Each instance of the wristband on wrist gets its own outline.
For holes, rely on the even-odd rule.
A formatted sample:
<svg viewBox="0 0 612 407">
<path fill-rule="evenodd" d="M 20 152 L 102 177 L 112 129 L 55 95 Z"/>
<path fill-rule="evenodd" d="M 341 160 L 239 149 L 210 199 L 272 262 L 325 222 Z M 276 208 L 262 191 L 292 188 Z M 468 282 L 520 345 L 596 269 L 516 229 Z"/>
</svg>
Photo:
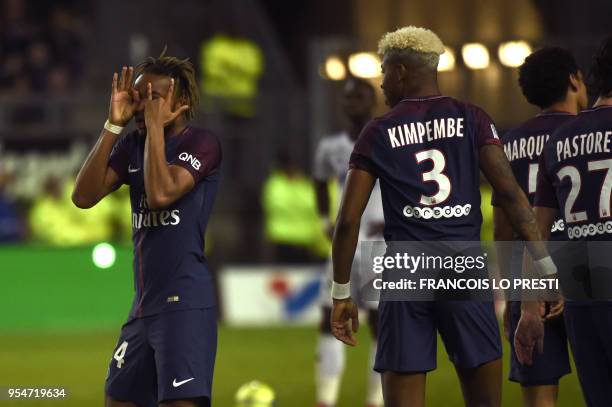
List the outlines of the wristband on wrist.
<svg viewBox="0 0 612 407">
<path fill-rule="evenodd" d="M 124 128 L 124 127 L 116 125 L 110 123 L 108 119 L 107 119 L 104 125 L 104 129 L 107 130 L 107 131 L 117 135 L 121 134 L 121 133 Z"/>
<path fill-rule="evenodd" d="M 534 261 L 534 267 L 537 273 L 542 277 L 546 277 L 552 275 L 557 274 L 557 268 L 550 256 L 548 256 L 541 259 Z"/>
<path fill-rule="evenodd" d="M 350 297 L 351 296 L 350 289 L 350 282 L 349 282 L 345 284 L 336 283 L 335 281 L 332 281 L 332 290 L 331 288 L 332 299 L 342 300 Z"/>
</svg>

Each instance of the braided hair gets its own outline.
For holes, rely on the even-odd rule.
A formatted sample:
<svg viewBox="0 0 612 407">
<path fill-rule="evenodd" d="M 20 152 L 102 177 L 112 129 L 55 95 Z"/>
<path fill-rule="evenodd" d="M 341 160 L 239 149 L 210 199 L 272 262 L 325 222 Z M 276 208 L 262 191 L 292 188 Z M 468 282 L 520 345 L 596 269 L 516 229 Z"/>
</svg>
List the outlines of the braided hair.
<svg viewBox="0 0 612 407">
<path fill-rule="evenodd" d="M 197 86 L 195 69 L 189 58 L 183 59 L 166 55 L 167 48 L 165 46 L 163 51 L 157 58 L 153 57 L 148 57 L 136 67 L 137 76 L 146 73 L 167 76 L 173 78 L 175 82 L 175 93 L 185 100 L 189 107 L 185 114 L 187 121 L 194 118 L 196 109 L 199 104 L 199 91 Z"/>
</svg>

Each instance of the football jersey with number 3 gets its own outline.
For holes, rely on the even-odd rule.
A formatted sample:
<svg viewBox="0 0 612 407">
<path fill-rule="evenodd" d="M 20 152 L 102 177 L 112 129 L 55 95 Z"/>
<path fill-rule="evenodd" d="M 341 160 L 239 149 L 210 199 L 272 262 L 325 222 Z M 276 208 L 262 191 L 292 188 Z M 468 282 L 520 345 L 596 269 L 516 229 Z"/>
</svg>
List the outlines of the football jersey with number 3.
<svg viewBox="0 0 612 407">
<path fill-rule="evenodd" d="M 479 241 L 482 218 L 480 210 L 480 177 L 479 154 L 481 148 L 487 144 L 501 145 L 493 122 L 485 112 L 477 107 L 446 96 L 433 96 L 424 98 L 404 99 L 385 115 L 369 122 L 362 132 L 351 156 L 350 167 L 367 171 L 379 178 L 385 219 L 385 241 L 430 241 L 434 240 Z"/>
<path fill-rule="evenodd" d="M 546 207 L 558 209 L 565 219 L 567 235 L 570 240 L 612 240 L 612 221 L 610 202 L 612 183 L 612 106 L 603 106 L 583 111 L 574 119 L 557 129 L 546 144 L 540 161 L 535 202 L 535 206 Z"/>
</svg>

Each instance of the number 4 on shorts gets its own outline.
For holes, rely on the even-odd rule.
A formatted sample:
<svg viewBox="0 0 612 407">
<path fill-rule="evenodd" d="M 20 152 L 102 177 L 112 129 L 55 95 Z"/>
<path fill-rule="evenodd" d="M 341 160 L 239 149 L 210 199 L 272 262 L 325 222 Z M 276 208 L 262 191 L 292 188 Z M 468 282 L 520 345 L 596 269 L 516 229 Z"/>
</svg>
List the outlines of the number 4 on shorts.
<svg viewBox="0 0 612 407">
<path fill-rule="evenodd" d="M 121 368 L 125 361 L 124 358 L 128 345 L 128 341 L 124 341 L 117 349 L 113 357 L 113 359 L 117 361 L 117 368 Z"/>
</svg>

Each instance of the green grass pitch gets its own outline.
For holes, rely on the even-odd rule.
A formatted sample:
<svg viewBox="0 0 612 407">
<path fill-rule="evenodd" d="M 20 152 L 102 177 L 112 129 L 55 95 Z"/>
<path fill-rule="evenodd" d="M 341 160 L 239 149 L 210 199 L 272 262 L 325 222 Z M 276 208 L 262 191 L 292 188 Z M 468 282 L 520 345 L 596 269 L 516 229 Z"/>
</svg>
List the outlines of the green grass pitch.
<svg viewBox="0 0 612 407">
<path fill-rule="evenodd" d="M 0 299 L 0 388 L 36 386 L 67 387 L 69 398 L 63 401 L 8 401 L 0 399 L 0 407 L 63 406 L 86 407 L 103 405 L 103 385 L 107 369 L 132 296 L 131 252 L 129 247 L 118 248 L 116 265 L 106 270 L 95 269 L 91 261 L 91 248 L 55 249 L 26 246 L 0 247 L 0 285 L 3 289 Z M 315 327 L 295 327 L 244 329 L 221 327 L 213 392 L 213 407 L 233 407 L 233 397 L 239 385 L 255 379 L 268 383 L 277 392 L 277 407 L 314 407 L 314 364 L 317 333 Z M 361 407 L 365 397 L 367 374 L 366 370 L 370 342 L 367 328 L 359 333 L 359 346 L 347 349 L 347 363 L 338 407 Z M 428 406 L 454 407 L 462 405 L 459 386 L 453 369 L 439 340 L 438 369 L 428 375 Z M 579 407 L 584 405 L 576 376 L 572 374 L 561 381 L 559 407 Z M 520 407 L 520 388 L 504 379 L 503 406 Z M 504 376 L 507 377 L 507 343 L 505 343 Z"/>
<path fill-rule="evenodd" d="M 0 401 L 1 406 L 101 406 L 103 397 L 103 382 L 118 334 L 118 329 L 114 332 L 92 332 L 33 334 L 5 334 L 0 337 L 0 386 L 66 386 L 70 397 L 63 401 Z M 232 407 L 235 390 L 243 383 L 255 379 L 268 383 L 277 392 L 277 407 L 314 407 L 314 378 L 313 365 L 317 331 L 313 328 L 240 329 L 221 328 L 213 395 L 213 406 Z M 367 360 L 370 341 L 366 330 L 359 335 L 360 344 L 355 348 L 347 349 L 347 364 L 338 407 L 352 407 L 361 406 L 365 397 Z M 429 406 L 461 406 L 460 389 L 454 372 L 440 343 L 437 370 L 429 374 L 427 396 Z M 575 407 L 584 405 L 575 374 L 562 379 L 559 407 Z M 504 406 L 520 406 L 519 386 L 504 380 Z"/>
</svg>

